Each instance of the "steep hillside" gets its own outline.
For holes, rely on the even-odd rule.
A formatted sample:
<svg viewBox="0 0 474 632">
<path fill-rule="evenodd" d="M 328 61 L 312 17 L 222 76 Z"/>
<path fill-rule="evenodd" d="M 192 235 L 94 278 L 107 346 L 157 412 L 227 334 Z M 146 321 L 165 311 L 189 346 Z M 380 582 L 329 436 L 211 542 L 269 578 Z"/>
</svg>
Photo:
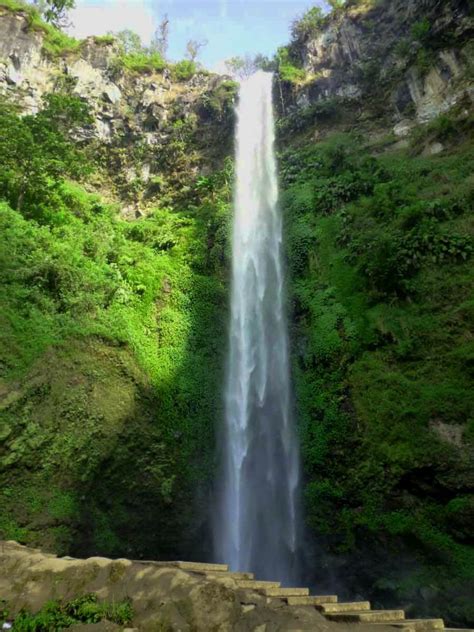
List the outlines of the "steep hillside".
<svg viewBox="0 0 474 632">
<path fill-rule="evenodd" d="M 226 305 L 225 254 L 232 165 L 225 161 L 232 135 L 232 103 L 236 84 L 206 73 L 184 72 L 182 66 L 158 67 L 152 59 L 126 59 L 111 38 L 74 41 L 40 22 L 32 10 L 12 11 L 13 2 L 0 4 L 1 130 L 0 151 L 1 297 L 1 364 L 0 481 L 2 537 L 43 545 L 54 551 L 162 557 L 208 557 L 207 501 L 214 455 L 214 423 L 219 414 Z M 220 143 L 208 143 L 218 135 Z"/>
<path fill-rule="evenodd" d="M 303 60 L 307 79 L 290 82 L 282 77 L 283 104 L 278 125 L 282 150 L 280 158 L 287 237 L 296 399 L 303 452 L 308 539 L 314 546 L 308 573 L 316 585 L 343 587 L 349 596 L 367 593 L 375 604 L 404 604 L 412 614 L 443 614 L 458 625 L 472 624 L 473 539 L 474 507 L 472 495 L 474 454 L 472 375 L 472 330 L 474 157 L 469 46 L 470 20 L 464 2 L 397 3 L 379 2 L 372 9 L 362 2 L 321 21 L 290 45 L 294 61 Z M 410 101 L 401 110 L 397 98 L 404 91 Z M 427 67 L 420 68 L 420 57 L 427 54 Z M 453 74 L 441 69 L 442 60 L 452 68 Z M 371 67 L 364 82 L 359 70 Z M 414 35 L 423 32 L 423 44 Z"/>
</svg>

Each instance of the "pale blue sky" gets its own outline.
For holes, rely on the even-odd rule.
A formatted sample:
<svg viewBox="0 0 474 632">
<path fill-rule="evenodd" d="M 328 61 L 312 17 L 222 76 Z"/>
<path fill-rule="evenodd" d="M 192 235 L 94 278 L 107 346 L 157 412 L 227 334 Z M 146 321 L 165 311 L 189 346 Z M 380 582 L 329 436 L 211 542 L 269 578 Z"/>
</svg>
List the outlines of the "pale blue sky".
<svg viewBox="0 0 474 632">
<path fill-rule="evenodd" d="M 222 60 L 238 55 L 262 53 L 271 56 L 277 47 L 288 42 L 290 25 L 293 19 L 315 4 L 325 6 L 324 0 L 76 0 L 77 8 L 71 12 L 74 34 L 79 37 L 130 28 L 139 33 L 145 43 L 149 40 L 161 17 L 167 13 L 170 19 L 170 40 L 169 57 L 174 60 L 183 58 L 186 44 L 189 39 L 208 40 L 208 44 L 199 57 L 207 68 L 222 70 Z"/>
</svg>

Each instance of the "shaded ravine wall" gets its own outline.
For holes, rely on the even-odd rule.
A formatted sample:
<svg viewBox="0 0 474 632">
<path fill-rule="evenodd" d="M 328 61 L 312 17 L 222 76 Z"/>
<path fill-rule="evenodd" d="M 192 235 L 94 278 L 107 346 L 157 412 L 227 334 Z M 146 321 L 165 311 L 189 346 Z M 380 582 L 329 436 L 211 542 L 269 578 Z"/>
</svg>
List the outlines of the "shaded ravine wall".
<svg viewBox="0 0 474 632">
<path fill-rule="evenodd" d="M 469 344 L 470 318 L 465 310 L 472 280 L 472 232 L 468 218 L 472 203 L 472 19 L 467 2 L 387 2 L 355 4 L 329 18 L 314 35 L 294 40 L 289 46 L 294 64 L 306 70 L 306 81 L 292 82 L 275 79 L 275 100 L 279 108 L 278 131 L 280 169 L 291 292 L 293 368 L 304 465 L 305 505 L 308 527 L 307 582 L 353 599 L 365 594 L 375 606 L 405 606 L 409 615 L 439 614 L 452 624 L 468 626 L 474 619 L 469 588 L 474 575 L 471 488 L 473 468 Z M 425 240 L 461 240 L 465 253 L 446 257 L 416 246 L 423 234 Z M 460 210 L 433 213 L 433 209 L 452 207 Z"/>
</svg>

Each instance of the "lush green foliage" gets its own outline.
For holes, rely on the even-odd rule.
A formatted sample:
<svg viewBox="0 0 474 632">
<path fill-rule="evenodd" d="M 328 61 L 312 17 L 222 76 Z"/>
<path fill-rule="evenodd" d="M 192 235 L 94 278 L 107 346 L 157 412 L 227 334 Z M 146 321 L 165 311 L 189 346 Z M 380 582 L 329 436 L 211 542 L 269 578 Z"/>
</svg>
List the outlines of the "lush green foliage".
<svg viewBox="0 0 474 632">
<path fill-rule="evenodd" d="M 133 618 L 133 610 L 130 601 L 124 601 L 116 603 L 99 602 L 96 594 L 88 594 L 68 602 L 53 601 L 46 603 L 38 613 L 32 614 L 23 609 L 14 619 L 12 628 L 13 632 L 58 632 L 79 623 L 94 624 L 104 620 L 121 625 L 130 624 Z M 4 606 L 0 611 L 0 625 L 8 620 L 8 608 L 6 602 Z"/>
<path fill-rule="evenodd" d="M 195 62 L 191 60 L 183 60 L 172 65 L 171 70 L 172 76 L 175 80 L 180 81 L 186 81 L 190 79 L 197 71 L 197 67 Z"/>
<path fill-rule="evenodd" d="M 182 211 L 160 206 L 147 217 L 132 223 L 119 219 L 116 210 L 65 177 L 88 165 L 77 145 L 67 140 L 65 111 L 70 112 L 76 102 L 64 97 L 50 98 L 45 109 L 34 117 L 19 118 L 9 107 L 2 110 L 2 124 L 10 133 L 3 139 L 0 220 L 3 239 L 0 249 L 1 275 L 1 379 L 8 394 L 0 413 L 0 471 L 2 512 L 0 526 L 1 536 L 29 543 L 48 542 L 58 551 L 80 550 L 122 555 L 131 544 L 136 555 L 172 556 L 187 546 L 185 539 L 192 531 L 197 491 L 210 479 L 213 455 L 213 424 L 221 405 L 215 395 L 220 387 L 226 302 L 222 274 L 224 268 L 230 183 L 227 171 L 196 182 Z M 190 139 L 183 134 L 184 152 Z"/>
<path fill-rule="evenodd" d="M 474 577 L 474 558 L 468 544 L 472 534 L 473 503 L 465 497 L 469 484 L 469 454 L 472 449 L 472 347 L 468 333 L 472 323 L 472 221 L 469 214 L 474 200 L 472 143 L 466 141 L 456 152 L 432 159 L 401 154 L 371 156 L 357 136 L 336 136 L 326 143 L 286 152 L 282 155 L 283 201 L 286 214 L 293 318 L 294 366 L 306 483 L 305 494 L 309 523 L 319 538 L 326 538 L 329 548 L 349 559 L 358 577 L 353 589 L 357 590 L 365 580 L 375 599 L 416 601 L 413 586 L 430 584 L 442 592 L 430 606 L 430 611 L 466 624 L 473 618 L 463 585 Z"/>
<path fill-rule="evenodd" d="M 156 49 L 144 46 L 138 34 L 128 29 L 115 33 L 114 38 L 120 46 L 120 54 L 114 59 L 113 66 L 116 71 L 123 70 L 139 73 L 162 72 L 167 66 L 166 62 L 162 54 Z"/>
<path fill-rule="evenodd" d="M 114 61 L 114 66 L 116 70 L 125 70 L 138 73 L 161 72 L 168 68 L 172 79 L 176 81 L 188 81 L 198 70 L 197 64 L 194 60 L 186 59 L 173 64 L 167 63 L 163 55 L 157 47 L 147 47 L 143 45 L 138 35 L 129 29 L 116 34 L 116 38 L 121 47 L 122 51 Z"/>
<path fill-rule="evenodd" d="M 87 163 L 83 154 L 77 146 L 68 141 L 66 134 L 71 134 L 80 127 L 91 123 L 87 107 L 79 98 L 66 95 L 54 94 L 47 97 L 45 101 L 45 108 L 36 116 L 19 117 L 11 106 L 4 103 L 0 104 L 0 126 L 4 132 L 0 140 L 0 195 L 8 201 L 12 207 L 20 211 L 25 208 L 28 216 L 37 220 L 61 223 L 61 197 L 58 191 L 64 182 L 63 177 L 74 174 L 78 176 L 87 172 Z"/>
<path fill-rule="evenodd" d="M 144 50 L 143 50 L 120 54 L 115 60 L 114 65 L 116 69 L 125 69 L 129 71 L 140 73 L 147 72 L 162 72 L 166 67 L 166 63 L 162 57 L 158 52 L 151 52 Z"/>
<path fill-rule="evenodd" d="M 63 25 L 66 21 L 67 11 L 75 7 L 75 0 L 43 0 L 40 4 L 44 18 L 47 22 L 57 26 Z"/>
<path fill-rule="evenodd" d="M 303 82 L 306 77 L 306 73 L 304 69 L 298 66 L 296 61 L 292 57 L 288 47 L 280 47 L 275 57 L 276 67 L 280 78 L 284 81 L 297 84 Z"/>
<path fill-rule="evenodd" d="M 322 10 L 320 6 L 315 6 L 310 9 L 300 18 L 294 21 L 292 27 L 292 37 L 295 39 L 306 39 L 316 34 L 316 32 L 320 30 L 322 26 L 325 22 L 325 18 Z"/>
</svg>

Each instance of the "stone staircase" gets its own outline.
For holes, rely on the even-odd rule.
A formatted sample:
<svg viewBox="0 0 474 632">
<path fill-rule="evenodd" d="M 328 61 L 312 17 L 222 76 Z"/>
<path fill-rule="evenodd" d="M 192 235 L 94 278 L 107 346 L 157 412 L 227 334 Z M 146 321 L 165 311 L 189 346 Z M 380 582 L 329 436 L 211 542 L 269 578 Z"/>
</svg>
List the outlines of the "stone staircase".
<svg viewBox="0 0 474 632">
<path fill-rule="evenodd" d="M 266 597 L 268 604 L 276 600 L 285 602 L 289 606 L 314 608 L 330 621 L 345 623 L 358 623 L 373 626 L 375 632 L 378 626 L 392 627 L 401 632 L 433 632 L 442 630 L 444 632 L 474 632 L 466 630 L 458 630 L 445 628 L 443 620 L 438 618 L 414 619 L 406 619 L 404 609 L 373 610 L 369 601 L 349 602 L 339 602 L 337 595 L 310 595 L 308 588 L 293 588 L 281 587 L 280 582 L 263 581 L 255 580 L 253 573 L 242 573 L 230 572 L 227 565 L 184 562 L 145 562 L 149 564 L 155 564 L 161 566 L 173 566 L 189 572 L 203 575 L 207 578 L 219 581 L 233 582 L 237 588 L 248 591 L 255 591 Z"/>
</svg>

